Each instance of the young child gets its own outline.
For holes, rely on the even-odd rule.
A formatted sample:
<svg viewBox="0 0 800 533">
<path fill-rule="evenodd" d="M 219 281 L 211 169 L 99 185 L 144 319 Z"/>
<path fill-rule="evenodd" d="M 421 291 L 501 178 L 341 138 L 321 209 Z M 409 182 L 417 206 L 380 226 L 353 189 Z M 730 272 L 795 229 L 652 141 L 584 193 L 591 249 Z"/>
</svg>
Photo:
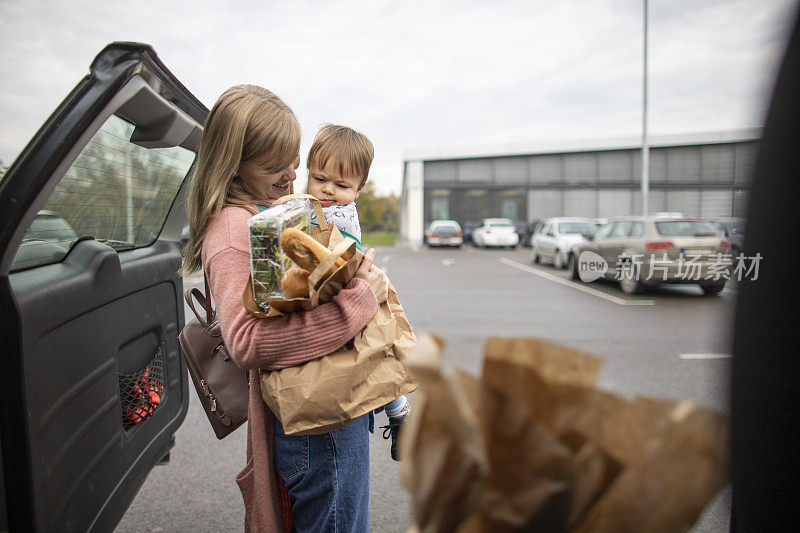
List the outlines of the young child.
<svg viewBox="0 0 800 533">
<path fill-rule="evenodd" d="M 366 136 L 348 127 L 328 124 L 323 126 L 318 132 L 310 149 L 307 160 L 308 174 L 308 183 L 307 192 L 320 201 L 326 220 L 336 225 L 343 235 L 354 240 L 361 251 L 361 231 L 355 202 L 367 180 L 374 153 L 373 146 Z M 397 440 L 401 427 L 406 423 L 409 411 L 409 402 L 404 395 L 384 406 L 390 424 L 384 427 L 384 438 L 391 438 L 391 455 L 393 460 L 398 460 Z M 311 224 L 317 224 L 316 215 L 312 213 Z"/>
</svg>

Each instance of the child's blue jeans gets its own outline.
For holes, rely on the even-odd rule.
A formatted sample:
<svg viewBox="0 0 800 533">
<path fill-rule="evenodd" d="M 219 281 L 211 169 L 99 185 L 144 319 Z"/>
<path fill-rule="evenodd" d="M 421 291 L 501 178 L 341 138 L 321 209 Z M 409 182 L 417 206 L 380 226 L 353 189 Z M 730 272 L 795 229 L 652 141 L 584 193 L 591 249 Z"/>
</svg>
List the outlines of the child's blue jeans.
<svg viewBox="0 0 800 533">
<path fill-rule="evenodd" d="M 403 406 L 407 401 L 405 396 L 401 396 L 401 397 L 383 406 L 383 408 L 387 413 L 394 411 L 399 408 Z"/>
<path fill-rule="evenodd" d="M 275 468 L 282 478 L 291 498 L 292 512 L 298 532 L 369 532 L 369 414 L 354 420 L 342 428 L 321 435 L 286 436 L 280 423 L 273 415 L 273 446 Z"/>
</svg>

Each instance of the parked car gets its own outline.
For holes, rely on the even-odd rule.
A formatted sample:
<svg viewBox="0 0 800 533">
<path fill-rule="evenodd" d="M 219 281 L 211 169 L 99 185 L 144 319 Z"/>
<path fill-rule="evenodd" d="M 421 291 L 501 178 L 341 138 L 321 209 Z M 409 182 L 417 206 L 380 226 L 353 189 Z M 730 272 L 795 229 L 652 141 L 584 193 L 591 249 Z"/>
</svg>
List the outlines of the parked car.
<svg viewBox="0 0 800 533">
<path fill-rule="evenodd" d="M 532 239 L 534 234 L 543 226 L 547 219 L 541 218 L 537 218 L 527 224 L 525 231 L 520 233 L 520 244 L 525 247 L 532 248 Z"/>
<path fill-rule="evenodd" d="M 664 216 L 621 217 L 606 224 L 591 235 L 587 235 L 588 240 L 575 246 L 569 254 L 568 261 L 571 279 L 580 279 L 581 253 L 592 252 L 601 258 L 607 266 L 604 277 L 608 279 L 617 279 L 623 292 L 627 294 L 635 294 L 664 283 L 684 283 L 699 284 L 705 294 L 714 295 L 722 291 L 731 267 L 730 257 L 731 245 L 727 238 L 709 222 L 702 219 Z"/>
<path fill-rule="evenodd" d="M 521 244 L 521 238 L 527 229 L 528 225 L 526 222 L 522 221 L 515 221 L 514 224 L 515 229 L 517 233 L 520 238 L 520 240 L 519 244 Z"/>
<path fill-rule="evenodd" d="M 482 224 L 477 221 L 469 221 L 464 223 L 462 227 L 463 243 L 466 244 L 474 244 L 472 237 L 475 229 L 476 229 Z"/>
<path fill-rule="evenodd" d="M 179 244 L 181 251 L 185 248 L 188 243 L 189 237 L 189 227 L 190 226 L 186 225 L 182 228 Z"/>
<path fill-rule="evenodd" d="M 475 229 L 472 235 L 472 239 L 475 246 L 486 247 L 502 247 L 506 246 L 516 248 L 519 242 L 519 236 L 512 220 L 505 218 L 485 218 L 479 227 Z"/>
<path fill-rule="evenodd" d="M 532 246 L 531 259 L 533 263 L 538 263 L 542 260 L 550 261 L 555 269 L 562 269 L 567 263 L 568 254 L 574 245 L 584 240 L 583 234 L 595 232 L 596 226 L 593 221 L 587 218 L 565 217 L 556 217 L 548 219 L 539 231 L 532 237 Z"/>
<path fill-rule="evenodd" d="M 460 247 L 463 243 L 462 231 L 458 222 L 453 220 L 433 220 L 426 233 L 426 244 L 431 247 L 438 246 L 453 246 Z"/>
<path fill-rule="evenodd" d="M 188 410 L 190 385 L 177 337 L 184 324 L 183 282 L 176 272 L 181 259 L 178 243 L 185 222 L 184 199 L 208 109 L 175 78 L 149 45 L 116 42 L 103 49 L 91 64 L 90 70 L 41 127 L 0 182 L 0 299 L 4 347 L 2 427 L 2 501 L 0 523 L 9 531 L 113 531 L 153 467 L 167 457 Z M 157 391 L 158 404 L 141 390 Z"/>
<path fill-rule="evenodd" d="M 41 210 L 37 214 L 24 236 L 19 248 L 14 258 L 14 265 L 21 269 L 38 264 L 42 257 L 49 257 L 59 261 L 65 255 L 72 244 L 78 240 L 78 236 L 69 223 L 56 213 L 48 210 Z"/>
<path fill-rule="evenodd" d="M 49 241 L 60 245 L 67 248 L 78 239 L 78 236 L 70 224 L 62 217 L 53 211 L 41 210 L 37 214 L 33 222 L 25 235 L 25 239 L 37 239 Z"/>
<path fill-rule="evenodd" d="M 733 258 L 738 257 L 743 248 L 745 236 L 745 218 L 722 217 L 708 219 L 718 228 L 724 232 L 731 244 Z"/>
</svg>

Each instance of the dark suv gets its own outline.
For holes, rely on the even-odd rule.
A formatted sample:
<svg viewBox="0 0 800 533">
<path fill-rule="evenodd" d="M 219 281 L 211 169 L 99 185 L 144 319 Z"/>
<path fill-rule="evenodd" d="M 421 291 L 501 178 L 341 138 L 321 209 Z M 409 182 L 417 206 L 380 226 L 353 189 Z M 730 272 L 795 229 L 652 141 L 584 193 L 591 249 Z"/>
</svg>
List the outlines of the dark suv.
<svg viewBox="0 0 800 533">
<path fill-rule="evenodd" d="M 745 222 L 744 218 L 725 217 L 707 219 L 725 234 L 731 243 L 732 247 L 732 256 L 737 257 L 742 250 L 744 245 L 745 233 Z"/>
</svg>

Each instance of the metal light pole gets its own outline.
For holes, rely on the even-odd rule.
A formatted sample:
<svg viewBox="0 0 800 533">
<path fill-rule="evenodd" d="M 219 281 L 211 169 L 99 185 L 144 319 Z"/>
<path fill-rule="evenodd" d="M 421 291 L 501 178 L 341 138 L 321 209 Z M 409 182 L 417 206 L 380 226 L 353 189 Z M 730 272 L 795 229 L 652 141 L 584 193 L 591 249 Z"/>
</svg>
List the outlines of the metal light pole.
<svg viewBox="0 0 800 533">
<path fill-rule="evenodd" d="M 643 43 L 643 93 L 642 116 L 642 152 L 641 163 L 642 175 L 641 180 L 642 214 L 647 216 L 649 205 L 649 150 L 647 129 L 648 93 L 648 0 L 644 0 L 644 20 Z"/>
</svg>

